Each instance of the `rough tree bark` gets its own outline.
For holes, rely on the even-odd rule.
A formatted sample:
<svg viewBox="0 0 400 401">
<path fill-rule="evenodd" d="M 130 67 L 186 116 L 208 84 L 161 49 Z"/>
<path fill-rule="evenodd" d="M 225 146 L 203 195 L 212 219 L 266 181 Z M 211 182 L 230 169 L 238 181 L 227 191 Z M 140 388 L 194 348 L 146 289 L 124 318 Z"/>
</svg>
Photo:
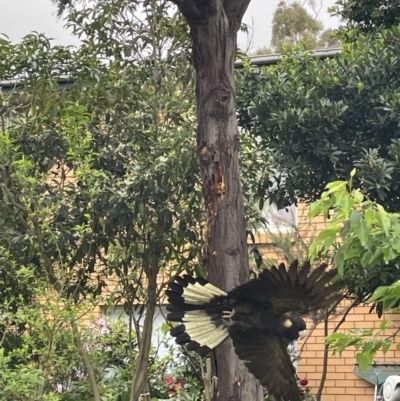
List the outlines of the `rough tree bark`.
<svg viewBox="0 0 400 401">
<path fill-rule="evenodd" d="M 207 216 L 207 242 L 204 255 L 211 282 L 226 290 L 248 281 L 249 275 L 243 200 L 240 181 L 238 156 L 239 138 L 235 104 L 234 64 L 237 46 L 237 33 L 244 13 L 251 0 L 171 0 L 176 4 L 189 23 L 193 47 L 193 53 L 196 72 L 196 93 L 198 126 L 197 139 Z M 216 396 L 217 401 L 262 401 L 262 388 L 236 356 L 230 341 L 226 341 L 216 349 L 218 388 Z"/>
</svg>

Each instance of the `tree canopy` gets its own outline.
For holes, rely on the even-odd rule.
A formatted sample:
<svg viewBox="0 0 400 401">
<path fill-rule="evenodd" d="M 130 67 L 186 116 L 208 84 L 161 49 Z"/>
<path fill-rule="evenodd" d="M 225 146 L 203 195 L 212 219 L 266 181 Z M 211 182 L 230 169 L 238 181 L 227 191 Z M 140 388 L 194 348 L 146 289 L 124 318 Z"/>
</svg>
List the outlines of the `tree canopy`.
<svg viewBox="0 0 400 401">
<path fill-rule="evenodd" d="M 400 15 L 399 11 L 400 7 L 400 0 L 370 0 L 366 1 L 350 0 L 338 0 L 332 10 L 344 20 L 346 24 L 346 29 L 354 29 L 359 32 L 372 32 L 384 28 L 388 28 L 399 23 L 400 21 Z"/>
<path fill-rule="evenodd" d="M 400 170 L 399 157 L 400 135 L 398 126 L 399 114 L 397 105 L 400 93 L 398 48 L 400 39 L 400 28 L 395 26 L 372 37 L 360 37 L 356 42 L 343 45 L 341 53 L 333 59 L 316 59 L 300 49 L 285 55 L 283 61 L 274 66 L 261 69 L 247 68 L 239 73 L 238 109 L 240 125 L 257 138 L 260 148 L 267 154 L 271 154 L 269 176 L 265 175 L 259 187 L 260 196 L 267 196 L 281 207 L 300 201 L 310 202 L 318 198 L 328 182 L 347 178 L 353 167 L 359 169 L 354 183 L 373 199 L 382 203 L 390 211 L 400 210 L 398 186 Z"/>
</svg>

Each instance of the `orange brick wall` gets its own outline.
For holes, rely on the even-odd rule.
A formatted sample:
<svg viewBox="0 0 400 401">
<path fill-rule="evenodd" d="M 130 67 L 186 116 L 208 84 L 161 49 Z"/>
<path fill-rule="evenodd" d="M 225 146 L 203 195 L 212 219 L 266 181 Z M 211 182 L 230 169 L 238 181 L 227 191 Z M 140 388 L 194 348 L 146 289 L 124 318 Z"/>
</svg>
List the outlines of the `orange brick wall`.
<svg viewBox="0 0 400 401">
<path fill-rule="evenodd" d="M 328 356 L 328 367 L 322 401 L 358 401 L 373 400 L 374 390 L 374 386 L 366 381 L 358 377 L 354 374 L 354 370 L 356 361 L 355 356 L 355 350 L 349 349 L 343 352 L 341 357 L 330 352 Z M 313 394 L 317 392 L 319 384 L 321 380 L 323 361 L 324 347 L 324 326 L 322 322 L 314 330 L 310 336 L 306 341 L 299 341 L 298 348 L 301 352 L 298 364 L 298 373 L 300 377 L 307 377 Z M 353 309 L 348 315 L 345 321 L 337 332 L 345 332 L 349 329 L 366 328 L 378 328 L 381 321 L 375 313 L 369 314 L 370 306 L 361 306 Z M 400 355 L 393 345 L 386 354 L 378 353 L 375 359 L 378 362 L 398 362 L 400 359 Z M 328 333 L 332 333 L 333 330 L 342 318 L 342 314 L 339 314 L 328 323 Z M 390 315 L 385 317 L 394 321 L 396 316 Z M 385 331 L 385 335 L 389 336 L 393 329 Z M 341 308 L 342 313 L 346 307 Z"/>
</svg>

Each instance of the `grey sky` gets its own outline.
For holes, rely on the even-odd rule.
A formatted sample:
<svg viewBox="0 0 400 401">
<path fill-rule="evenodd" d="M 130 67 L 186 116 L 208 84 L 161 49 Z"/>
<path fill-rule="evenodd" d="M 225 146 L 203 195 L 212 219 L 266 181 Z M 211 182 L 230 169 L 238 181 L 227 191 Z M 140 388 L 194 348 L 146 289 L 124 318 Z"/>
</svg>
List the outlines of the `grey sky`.
<svg viewBox="0 0 400 401">
<path fill-rule="evenodd" d="M 56 39 L 58 44 L 68 45 L 69 44 L 75 45 L 80 42 L 75 38 L 63 27 L 64 22 L 56 19 L 55 13 L 56 9 L 50 0 L 0 0 L 0 8 L 1 12 L 0 21 L 0 33 L 6 34 L 13 42 L 17 42 L 26 34 L 33 31 L 44 33 L 48 36 Z M 250 25 L 252 20 L 254 29 L 253 42 L 253 49 L 269 45 L 270 37 L 272 14 L 280 0 L 252 0 L 245 16 L 244 21 Z M 323 11 L 321 11 L 320 17 L 326 27 L 337 27 L 338 22 L 326 13 L 326 9 L 333 4 L 335 0 L 323 0 L 324 4 Z M 245 48 L 247 41 L 246 35 L 239 35 L 239 44 L 241 48 Z"/>
<path fill-rule="evenodd" d="M 252 43 L 253 50 L 269 45 L 271 38 L 271 29 L 273 12 L 274 12 L 280 0 L 252 0 L 244 17 L 244 22 L 251 26 L 253 20 L 253 27 L 254 31 Z M 323 5 L 319 17 L 326 28 L 337 28 L 339 21 L 335 18 L 331 17 L 327 12 L 327 9 L 333 5 L 336 0 L 323 0 Z M 243 34 L 239 34 L 239 38 L 238 43 L 241 48 L 245 50 L 247 43 L 247 37 Z"/>
</svg>

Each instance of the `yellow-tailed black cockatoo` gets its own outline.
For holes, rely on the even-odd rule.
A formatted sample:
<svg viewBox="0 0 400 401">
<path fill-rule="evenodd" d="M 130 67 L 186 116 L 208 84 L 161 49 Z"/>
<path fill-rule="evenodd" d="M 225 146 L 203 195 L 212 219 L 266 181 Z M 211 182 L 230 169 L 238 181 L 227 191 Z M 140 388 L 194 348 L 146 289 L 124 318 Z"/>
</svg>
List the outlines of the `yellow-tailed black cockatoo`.
<svg viewBox="0 0 400 401">
<path fill-rule="evenodd" d="M 166 292 L 169 302 L 167 319 L 181 324 L 171 329 L 171 335 L 175 337 L 178 344 L 187 344 L 186 349 L 195 351 L 203 356 L 229 336 L 232 340 L 237 355 L 244 362 L 248 369 L 277 401 L 300 401 L 301 397 L 298 389 L 296 372 L 286 349 L 289 343 L 306 334 L 306 322 L 300 317 L 328 307 L 340 299 L 341 295 L 338 291 L 340 287 L 339 281 L 331 283 L 337 273 L 334 269 L 327 269 L 327 265 L 323 264 L 313 270 L 308 262 L 301 267 L 298 266 L 298 261 L 294 261 L 287 270 L 284 264 L 264 270 L 258 277 L 238 287 L 227 293 L 213 285 L 203 278 L 194 278 L 188 275 L 178 276 L 172 279 Z"/>
</svg>

